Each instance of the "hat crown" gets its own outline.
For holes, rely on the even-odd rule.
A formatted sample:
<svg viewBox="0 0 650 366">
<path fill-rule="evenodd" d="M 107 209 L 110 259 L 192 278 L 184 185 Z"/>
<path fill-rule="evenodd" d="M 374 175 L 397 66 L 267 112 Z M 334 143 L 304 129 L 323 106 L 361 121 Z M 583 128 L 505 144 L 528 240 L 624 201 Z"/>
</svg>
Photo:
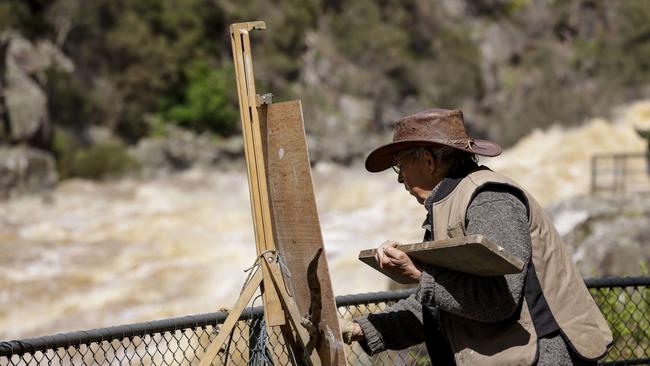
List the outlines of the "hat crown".
<svg viewBox="0 0 650 366">
<path fill-rule="evenodd" d="M 395 131 L 393 137 L 393 142 L 408 140 L 423 140 L 444 142 L 448 142 L 469 139 L 467 132 L 464 125 L 463 116 L 461 110 L 435 109 L 431 109 L 407 116 L 396 121 L 395 126 Z"/>
</svg>

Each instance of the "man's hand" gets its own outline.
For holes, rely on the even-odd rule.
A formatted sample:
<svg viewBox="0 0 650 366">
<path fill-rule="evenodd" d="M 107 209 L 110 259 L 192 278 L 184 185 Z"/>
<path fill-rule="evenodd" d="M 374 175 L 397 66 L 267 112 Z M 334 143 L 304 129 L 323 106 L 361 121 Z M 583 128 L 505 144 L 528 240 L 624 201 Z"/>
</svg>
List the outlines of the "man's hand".
<svg viewBox="0 0 650 366">
<path fill-rule="evenodd" d="M 395 247 L 400 243 L 389 240 L 381 244 L 376 250 L 375 257 L 380 267 L 396 276 L 402 278 L 404 282 L 411 283 L 418 283 L 421 276 L 421 271 L 416 264 L 412 261 L 410 257 L 402 251 Z"/>
<path fill-rule="evenodd" d="M 352 342 L 361 340 L 365 338 L 365 336 L 359 324 L 355 322 L 339 317 L 338 322 L 339 320 L 339 325 L 341 330 L 343 341 L 347 344 L 351 344 Z"/>
</svg>

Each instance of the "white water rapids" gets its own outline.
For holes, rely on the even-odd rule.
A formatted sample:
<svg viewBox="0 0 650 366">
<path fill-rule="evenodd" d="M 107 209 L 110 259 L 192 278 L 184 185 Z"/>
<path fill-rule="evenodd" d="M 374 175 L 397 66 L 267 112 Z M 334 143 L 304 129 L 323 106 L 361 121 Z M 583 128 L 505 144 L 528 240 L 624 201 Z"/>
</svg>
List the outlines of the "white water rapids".
<svg viewBox="0 0 650 366">
<path fill-rule="evenodd" d="M 170 177 L 146 181 L 129 179 L 101 183 L 78 180 L 63 181 L 49 197 L 23 197 L 0 203 L 0 341 L 213 311 L 232 306 L 238 295 L 245 277 L 243 270 L 252 264 L 255 256 L 247 181 L 243 164 L 237 171 L 190 171 Z M 359 250 L 376 246 L 386 239 L 408 242 L 420 241 L 422 235 L 421 224 L 425 211 L 397 182 L 393 171 L 376 174 L 366 173 L 361 166 L 343 167 L 320 163 L 313 170 L 316 197 L 334 290 L 336 295 L 387 289 L 388 281 L 356 259 Z M 487 165 L 512 177 L 534 194 L 543 204 L 587 193 L 589 185 L 589 157 L 595 153 L 630 151 L 639 153 L 646 147 L 632 127 L 650 128 L 650 102 L 638 102 L 620 111 L 614 122 L 595 119 L 578 128 L 565 130 L 559 128 L 534 132 L 498 158 L 482 161 Z"/>
</svg>

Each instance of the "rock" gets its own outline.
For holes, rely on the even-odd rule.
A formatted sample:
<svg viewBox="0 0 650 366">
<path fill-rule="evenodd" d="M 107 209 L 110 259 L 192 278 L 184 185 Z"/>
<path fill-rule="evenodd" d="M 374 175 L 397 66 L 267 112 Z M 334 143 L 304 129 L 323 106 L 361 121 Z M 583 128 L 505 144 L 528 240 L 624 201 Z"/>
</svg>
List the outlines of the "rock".
<svg viewBox="0 0 650 366">
<path fill-rule="evenodd" d="M 364 130 L 368 130 L 373 123 L 373 102 L 368 98 L 360 98 L 347 95 L 343 95 L 339 100 L 339 108 L 341 116 L 338 120 L 338 124 L 335 128 L 339 128 L 347 134 L 356 134 L 360 133 Z"/>
<path fill-rule="evenodd" d="M 481 59 L 491 65 L 498 64 L 505 62 L 521 51 L 525 45 L 526 39 L 513 24 L 505 23 L 490 23 L 486 28 L 481 30 L 480 44 Z"/>
<path fill-rule="evenodd" d="M 56 46 L 48 40 L 40 40 L 35 43 L 35 48 L 37 60 L 37 71 L 42 71 L 51 68 L 55 68 L 67 73 L 72 73 L 75 69 L 74 63 Z"/>
<path fill-rule="evenodd" d="M 323 161 L 327 161 L 345 165 L 364 159 L 373 149 L 382 144 L 390 141 L 390 136 L 386 135 L 370 134 L 372 135 L 355 134 L 357 135 L 327 136 L 321 136 L 307 135 L 307 140 L 310 160 L 312 164 Z"/>
<path fill-rule="evenodd" d="M 447 15 L 453 18 L 457 19 L 466 16 L 467 12 L 467 5 L 468 5 L 465 1 L 453 0 L 441 0 L 438 4 L 444 11 Z"/>
<path fill-rule="evenodd" d="M 526 42 L 525 36 L 513 25 L 504 21 L 503 23 L 488 23 L 474 27 L 473 37 L 477 42 L 481 54 L 480 63 L 483 78 L 486 88 L 490 91 L 495 91 L 500 89 L 502 80 L 500 73 L 503 66 L 508 61 L 520 53 L 524 47 Z"/>
<path fill-rule="evenodd" d="M 27 147 L 6 147 L 0 147 L 0 198 L 5 199 L 21 194 L 30 193 L 37 193 L 51 189 L 58 182 L 58 176 L 56 169 L 55 160 L 51 154 L 41 150 Z"/>
<path fill-rule="evenodd" d="M 90 126 L 84 131 L 87 139 L 93 144 L 96 144 L 104 142 L 110 141 L 115 138 L 113 132 L 110 128 L 103 126 Z"/>
<path fill-rule="evenodd" d="M 229 139 L 223 139 L 218 141 L 207 135 L 198 135 L 190 131 L 174 127 L 169 127 L 167 136 L 163 138 L 142 138 L 131 151 L 141 165 L 144 175 L 155 175 L 184 170 L 194 167 L 204 167 L 225 166 L 236 160 L 240 159 L 244 156 L 242 139 L 239 135 Z"/>
<path fill-rule="evenodd" d="M 591 197 L 574 198 L 548 207 L 547 211 L 551 215 L 558 230 L 563 237 L 582 275 L 586 277 L 599 276 L 613 276 L 640 275 L 650 262 L 650 226 L 650 194 L 630 194 L 624 196 L 603 198 Z"/>
<path fill-rule="evenodd" d="M 4 83 L 0 87 L 4 96 L 4 109 L 10 131 L 5 131 L 1 134 L 13 142 L 24 141 L 35 138 L 38 143 L 49 139 L 49 119 L 46 93 L 43 87 L 45 80 L 44 71 L 52 67 L 57 67 L 65 71 L 70 72 L 74 70 L 74 65 L 60 50 L 48 41 L 40 41 L 35 45 L 21 35 L 15 32 L 8 31 L 0 34 L 0 48 L 5 48 L 5 53 L 0 60 L 4 65 L 0 69 L 6 71 L 0 78 Z"/>
<path fill-rule="evenodd" d="M 5 106 L 9 122 L 9 135 L 12 141 L 26 140 L 35 134 L 41 126 L 48 123 L 47 100 L 45 92 L 37 82 L 30 75 L 36 71 L 37 65 L 36 59 L 37 53 L 32 44 L 21 36 L 15 35 L 8 39 L 6 59 L 6 70 L 4 90 Z"/>
</svg>

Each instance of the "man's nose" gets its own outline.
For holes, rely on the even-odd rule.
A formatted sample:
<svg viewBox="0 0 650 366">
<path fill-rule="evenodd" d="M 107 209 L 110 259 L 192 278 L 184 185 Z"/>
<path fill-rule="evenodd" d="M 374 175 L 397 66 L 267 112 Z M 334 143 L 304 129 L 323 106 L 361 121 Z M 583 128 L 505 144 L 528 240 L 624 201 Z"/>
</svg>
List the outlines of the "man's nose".
<svg viewBox="0 0 650 366">
<path fill-rule="evenodd" d="M 402 172 L 398 173 L 398 178 L 397 176 L 398 182 L 399 183 L 403 183 L 404 181 L 401 173 Z"/>
</svg>

